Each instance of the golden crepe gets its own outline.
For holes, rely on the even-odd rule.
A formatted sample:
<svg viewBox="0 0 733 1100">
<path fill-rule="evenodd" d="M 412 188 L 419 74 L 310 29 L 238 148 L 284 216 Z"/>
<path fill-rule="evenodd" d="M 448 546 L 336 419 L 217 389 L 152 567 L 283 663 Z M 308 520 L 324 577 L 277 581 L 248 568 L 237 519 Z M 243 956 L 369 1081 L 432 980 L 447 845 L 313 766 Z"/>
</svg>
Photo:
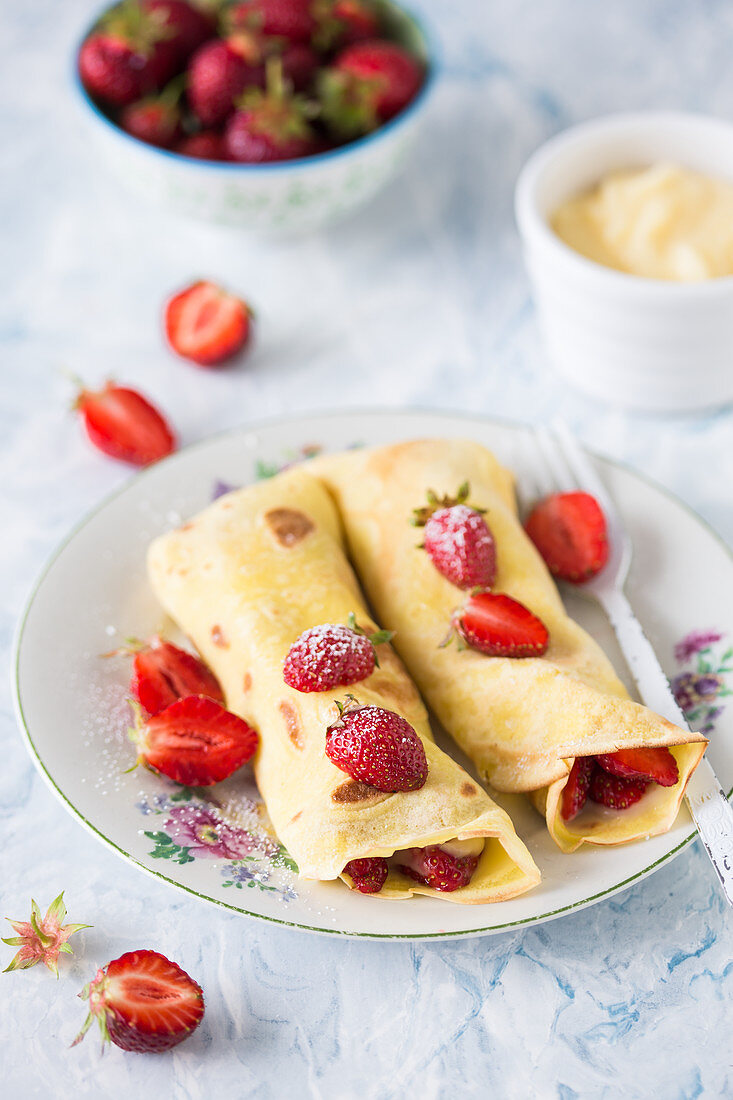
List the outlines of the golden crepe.
<svg viewBox="0 0 733 1100">
<path fill-rule="evenodd" d="M 468 885 L 448 894 L 409 879 L 393 867 L 378 897 L 403 898 L 416 893 L 473 903 L 498 901 L 521 894 L 539 882 L 540 874 L 508 817 L 467 773 L 433 742 L 425 708 L 412 682 L 389 645 L 378 646 L 380 665 L 366 680 L 332 691 L 301 693 L 283 681 L 283 662 L 293 642 L 307 629 L 323 623 L 345 623 L 352 611 L 360 628 L 375 630 L 344 552 L 338 515 L 326 490 L 307 473 L 297 469 L 223 497 L 177 531 L 156 539 L 149 551 L 150 582 L 163 607 L 193 641 L 221 683 L 228 707 L 258 729 L 261 741 L 254 762 L 256 778 L 277 835 L 295 859 L 302 877 L 323 880 L 350 879 L 341 872 L 352 859 L 391 855 L 398 850 L 486 838 L 478 865 Z M 349 692 L 362 703 L 382 706 L 405 717 L 423 740 L 428 762 L 428 779 L 418 791 L 385 793 L 355 781 L 332 763 L 325 753 L 325 730 L 339 717 L 335 703 Z"/>
<path fill-rule="evenodd" d="M 705 750 L 702 735 L 678 728 L 630 699 L 601 648 L 567 615 L 551 575 L 519 522 L 511 474 L 483 446 L 466 440 L 425 440 L 316 458 L 307 467 L 328 486 L 340 510 L 353 560 L 367 595 L 383 624 L 396 631 L 394 644 L 422 693 L 448 732 L 473 761 L 481 776 L 501 792 L 532 792 L 554 839 L 563 850 L 572 851 L 582 843 L 613 844 L 666 831 L 675 820 L 688 778 Z M 491 657 L 453 644 L 441 649 L 454 612 L 468 596 L 440 574 L 420 545 L 420 531 L 410 524 L 414 509 L 425 505 L 427 490 L 453 495 L 465 481 L 470 485 L 469 506 L 486 509 L 486 520 L 496 542 L 497 570 L 493 591 L 509 594 L 539 616 L 549 631 L 549 647 L 543 657 L 517 658 Z M 560 818 L 559 801 L 575 758 L 643 746 L 669 746 L 679 766 L 680 780 L 674 787 L 650 786 L 640 802 L 622 812 L 590 804 L 569 823 Z"/>
</svg>

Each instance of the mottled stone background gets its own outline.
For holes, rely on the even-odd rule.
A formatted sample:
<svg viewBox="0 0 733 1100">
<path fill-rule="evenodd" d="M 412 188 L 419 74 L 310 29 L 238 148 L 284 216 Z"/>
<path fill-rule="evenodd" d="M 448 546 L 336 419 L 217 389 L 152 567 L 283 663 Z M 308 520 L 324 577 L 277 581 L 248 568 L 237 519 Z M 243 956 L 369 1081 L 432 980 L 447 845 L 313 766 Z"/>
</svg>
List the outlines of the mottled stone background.
<svg viewBox="0 0 733 1100">
<path fill-rule="evenodd" d="M 567 124 L 621 107 L 687 107 L 733 117 L 733 8 L 724 0 L 619 0 L 605 5 L 566 0 L 415 2 L 438 29 L 444 52 L 442 81 L 420 149 L 403 177 L 353 220 L 329 233 L 290 244 L 260 245 L 219 229 L 176 221 L 134 205 L 91 159 L 69 83 L 72 45 L 96 7 L 89 0 L 22 0 L 0 11 L 4 126 L 0 152 L 2 239 L 0 458 L 0 570 L 4 583 L 0 641 L 8 668 L 13 626 L 41 563 L 70 526 L 129 472 L 92 452 L 67 409 L 70 393 L 64 367 L 93 382 L 111 375 L 140 386 L 168 410 L 186 444 L 219 429 L 286 412 L 381 404 L 466 409 L 537 422 L 560 411 L 595 448 L 638 466 L 681 495 L 733 543 L 733 434 L 730 411 L 691 420 L 632 417 L 567 393 L 547 370 L 512 220 L 512 188 L 519 166 L 540 141 Z M 404 945 L 326 940 L 268 927 L 205 907 L 127 866 L 89 837 L 49 794 L 20 744 L 7 687 L 0 702 L 2 743 L 0 912 L 21 917 L 32 892 L 44 904 L 64 887 L 72 919 L 93 922 L 58 984 L 39 968 L 0 979 L 2 1097 L 373 1097 L 647 1097 L 684 1098 L 733 1094 L 730 923 L 699 845 L 635 888 L 580 914 L 529 931 L 461 942 Z M 96 1042 L 68 1051 L 84 1008 L 73 996 L 99 963 L 146 942 L 171 954 L 202 982 L 209 1006 L 197 1036 L 168 1056 L 142 1058 L 112 1049 L 101 1061 Z M 160 303 L 169 290 L 199 274 L 220 278 L 250 297 L 259 310 L 257 347 L 241 369 L 204 375 L 165 352 L 159 334 Z"/>
</svg>

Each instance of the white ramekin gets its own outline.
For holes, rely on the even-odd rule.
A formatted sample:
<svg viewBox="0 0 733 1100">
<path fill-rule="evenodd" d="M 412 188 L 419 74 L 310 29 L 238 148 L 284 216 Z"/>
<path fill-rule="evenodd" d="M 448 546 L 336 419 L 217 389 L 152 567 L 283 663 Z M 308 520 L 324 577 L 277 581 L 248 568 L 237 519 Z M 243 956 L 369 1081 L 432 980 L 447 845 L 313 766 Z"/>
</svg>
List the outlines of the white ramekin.
<svg viewBox="0 0 733 1100">
<path fill-rule="evenodd" d="M 733 401 L 733 276 L 685 284 L 638 277 L 603 267 L 579 255 L 561 241 L 549 226 L 548 218 L 564 200 L 592 186 L 609 172 L 667 161 L 733 181 L 733 124 L 710 117 L 685 113 L 647 111 L 609 116 L 573 127 L 548 141 L 527 162 L 516 185 L 515 210 L 542 328 L 552 360 L 563 377 L 594 397 L 626 407 L 655 412 L 684 412 L 716 407 Z"/>
</svg>

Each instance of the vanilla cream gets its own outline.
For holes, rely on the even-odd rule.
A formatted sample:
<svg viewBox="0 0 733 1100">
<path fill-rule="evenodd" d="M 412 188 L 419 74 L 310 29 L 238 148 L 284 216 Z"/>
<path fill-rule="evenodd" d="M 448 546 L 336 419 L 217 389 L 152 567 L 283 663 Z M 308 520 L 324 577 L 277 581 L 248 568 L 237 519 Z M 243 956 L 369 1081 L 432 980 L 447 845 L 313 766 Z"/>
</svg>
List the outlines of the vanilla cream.
<svg viewBox="0 0 733 1100">
<path fill-rule="evenodd" d="M 642 277 L 685 282 L 705 280 L 733 274 L 733 183 L 707 176 L 673 164 L 660 163 L 644 169 L 623 171 L 607 175 L 592 189 L 566 201 L 551 215 L 551 228 L 568 246 L 587 258 L 610 268 Z"/>
</svg>

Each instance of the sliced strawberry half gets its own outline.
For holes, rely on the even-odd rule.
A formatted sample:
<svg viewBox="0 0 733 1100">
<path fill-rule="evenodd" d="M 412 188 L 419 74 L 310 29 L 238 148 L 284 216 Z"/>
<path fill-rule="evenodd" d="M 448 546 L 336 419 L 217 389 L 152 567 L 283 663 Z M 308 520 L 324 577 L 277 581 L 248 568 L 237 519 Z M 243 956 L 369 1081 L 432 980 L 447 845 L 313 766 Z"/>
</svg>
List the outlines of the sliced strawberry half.
<svg viewBox="0 0 733 1100">
<path fill-rule="evenodd" d="M 193 654 L 155 636 L 147 643 L 132 643 L 130 647 L 117 652 L 133 654 L 133 672 L 130 685 L 130 692 L 150 716 L 154 716 L 179 699 L 192 695 L 202 695 L 224 704 L 224 696 L 217 678 L 203 662 Z"/>
<path fill-rule="evenodd" d="M 619 750 L 611 754 L 601 754 L 596 757 L 598 764 L 610 774 L 627 779 L 639 779 L 652 781 L 664 787 L 673 786 L 679 781 L 679 771 L 675 758 L 667 747 L 644 747 L 640 748 Z"/>
<path fill-rule="evenodd" d="M 577 757 L 574 762 L 566 784 L 562 791 L 560 813 L 563 820 L 568 822 L 574 819 L 584 807 L 587 799 L 591 779 L 595 766 L 593 756 L 587 757 Z"/>
<path fill-rule="evenodd" d="M 609 551 L 606 520 L 596 499 L 585 491 L 552 494 L 536 505 L 525 523 L 526 530 L 553 575 L 570 582 L 582 583 L 590 579 L 603 569 L 608 559 Z"/>
<path fill-rule="evenodd" d="M 644 779 L 626 779 L 610 774 L 600 767 L 596 766 L 591 777 L 588 795 L 592 801 L 615 810 L 623 810 L 638 802 L 644 794 L 648 786 L 648 781 Z"/>
<path fill-rule="evenodd" d="M 398 853 L 401 861 L 398 866 L 399 870 L 412 879 L 439 891 L 452 892 L 469 884 L 479 862 L 479 856 L 456 856 L 436 845 L 425 848 L 413 848 Z"/>
<path fill-rule="evenodd" d="M 137 708 L 135 728 L 130 731 L 131 739 L 137 743 L 139 751 L 138 762 L 142 762 L 179 783 L 189 786 L 210 786 L 225 779 L 251 758 L 258 746 L 259 736 L 244 720 L 223 708 L 218 702 L 204 696 L 192 695 L 178 700 L 145 722 Z"/>
<path fill-rule="evenodd" d="M 172 297 L 165 307 L 165 331 L 170 346 L 178 354 L 202 366 L 216 366 L 231 358 L 245 346 L 249 339 L 251 327 L 251 312 L 246 302 L 209 281 L 199 281 Z"/>
<path fill-rule="evenodd" d="M 480 592 L 469 597 L 462 611 L 458 613 L 455 625 L 460 635 L 469 646 L 491 656 L 511 657 L 515 658 L 540 656 L 546 652 L 550 636 L 543 622 L 520 602 L 506 595 L 487 592 Z"/>
<path fill-rule="evenodd" d="M 73 1045 L 81 1041 L 96 1017 L 104 1042 L 111 1041 L 123 1050 L 144 1053 L 153 1053 L 168 1050 L 184 1040 L 197 1028 L 204 1014 L 203 990 L 182 968 L 158 952 L 145 949 L 125 953 L 99 970 L 94 978 L 78 996 L 89 1001 L 89 1014 Z"/>
<path fill-rule="evenodd" d="M 388 872 L 388 864 L 386 859 L 381 857 L 368 857 L 350 861 L 344 868 L 344 872 L 351 877 L 354 889 L 363 893 L 371 894 L 380 892 L 387 878 Z"/>
<path fill-rule="evenodd" d="M 171 429 L 162 415 L 148 400 L 135 390 L 108 382 L 101 391 L 93 391 L 82 388 L 75 402 L 75 407 L 80 412 L 90 441 L 107 455 L 136 466 L 146 466 L 170 454 L 175 448 L 175 438 Z"/>
</svg>

